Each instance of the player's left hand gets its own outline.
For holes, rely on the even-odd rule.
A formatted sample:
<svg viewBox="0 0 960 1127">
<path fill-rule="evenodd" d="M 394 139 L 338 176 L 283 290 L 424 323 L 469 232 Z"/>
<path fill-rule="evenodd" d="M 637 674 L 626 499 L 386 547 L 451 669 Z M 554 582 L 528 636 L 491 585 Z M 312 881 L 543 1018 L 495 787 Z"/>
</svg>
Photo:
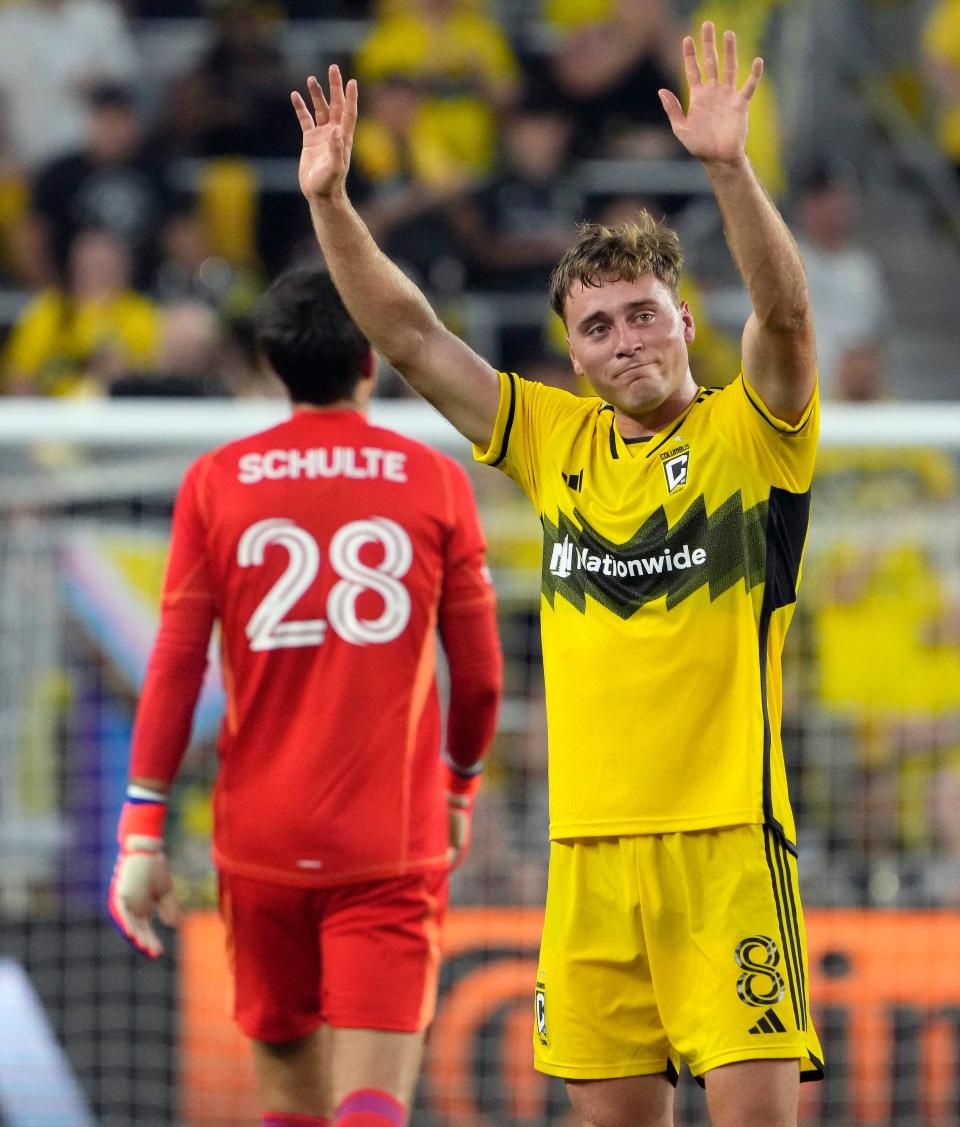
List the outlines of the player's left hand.
<svg viewBox="0 0 960 1127">
<path fill-rule="evenodd" d="M 138 782 L 132 782 L 120 816 L 118 834 L 119 851 L 109 891 L 108 908 L 113 921 L 123 936 L 142 953 L 154 959 L 163 953 L 163 945 L 153 926 L 154 911 L 168 926 L 175 926 L 179 917 L 179 907 L 172 879 L 163 850 L 167 800 L 166 793 L 150 792 Z"/>
<path fill-rule="evenodd" d="M 117 858 L 109 893 L 109 911 L 114 923 L 124 936 L 137 950 L 151 958 L 158 958 L 164 951 L 163 944 L 153 927 L 154 910 L 162 922 L 172 927 L 178 923 L 180 910 L 172 879 L 164 853 L 159 849 L 133 849 L 121 848 Z"/>
<path fill-rule="evenodd" d="M 749 103 L 759 83 L 763 70 L 762 58 L 755 58 L 743 86 L 737 90 L 737 55 L 735 34 L 728 30 L 723 34 L 723 57 L 721 70 L 714 24 L 707 20 L 702 26 L 702 71 L 693 37 L 688 36 L 683 39 L 683 63 L 689 87 L 689 106 L 685 115 L 677 96 L 664 88 L 658 92 L 675 136 L 693 156 L 705 163 L 735 163 L 744 157 Z"/>
<path fill-rule="evenodd" d="M 473 796 L 456 794 L 448 792 L 447 797 L 448 825 L 448 842 L 447 859 L 451 871 L 456 869 L 466 858 L 471 842 L 472 830 Z"/>
</svg>

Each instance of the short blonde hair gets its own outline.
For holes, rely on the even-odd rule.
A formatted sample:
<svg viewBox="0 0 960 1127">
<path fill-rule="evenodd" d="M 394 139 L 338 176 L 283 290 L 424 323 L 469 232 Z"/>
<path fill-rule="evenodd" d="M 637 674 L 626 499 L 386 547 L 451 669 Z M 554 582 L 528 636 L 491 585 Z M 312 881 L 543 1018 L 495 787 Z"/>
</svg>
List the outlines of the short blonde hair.
<svg viewBox="0 0 960 1127">
<path fill-rule="evenodd" d="M 678 236 L 675 231 L 643 209 L 634 222 L 623 222 L 610 227 L 595 223 L 579 224 L 579 236 L 575 244 L 564 254 L 551 275 L 549 294 L 551 306 L 565 322 L 564 301 L 577 280 L 585 287 L 599 285 L 606 276 L 634 282 L 651 273 L 668 288 L 679 302 L 679 281 L 684 259 Z"/>
</svg>

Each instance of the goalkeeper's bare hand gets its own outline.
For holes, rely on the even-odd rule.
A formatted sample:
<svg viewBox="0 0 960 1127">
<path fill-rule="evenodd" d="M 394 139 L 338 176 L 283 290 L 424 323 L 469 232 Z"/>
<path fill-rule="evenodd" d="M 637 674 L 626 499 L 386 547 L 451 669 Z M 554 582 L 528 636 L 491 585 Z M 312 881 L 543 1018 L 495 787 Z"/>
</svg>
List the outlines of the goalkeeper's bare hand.
<svg viewBox="0 0 960 1127">
<path fill-rule="evenodd" d="M 307 81 L 308 92 L 312 105 L 312 112 L 299 92 L 292 92 L 291 97 L 303 134 L 299 171 L 300 188 L 308 201 L 329 199 L 342 196 L 349 167 L 357 115 L 358 86 L 355 79 L 348 80 L 345 88 L 339 68 L 332 64 L 329 69 L 329 102 L 316 76 L 310 76 Z"/>
</svg>

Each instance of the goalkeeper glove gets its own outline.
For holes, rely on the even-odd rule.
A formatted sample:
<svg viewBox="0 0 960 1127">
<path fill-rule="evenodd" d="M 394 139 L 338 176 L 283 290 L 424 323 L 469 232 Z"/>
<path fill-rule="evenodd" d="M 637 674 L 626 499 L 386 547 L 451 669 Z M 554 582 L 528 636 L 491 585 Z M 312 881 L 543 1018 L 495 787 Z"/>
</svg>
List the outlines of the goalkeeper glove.
<svg viewBox="0 0 960 1127">
<path fill-rule="evenodd" d="M 480 786 L 482 763 L 474 774 L 467 776 L 458 773 L 448 765 L 447 771 L 446 797 L 448 817 L 448 843 L 447 858 L 450 869 L 455 870 L 465 859 L 471 843 L 473 805 Z"/>
<path fill-rule="evenodd" d="M 153 928 L 152 918 L 155 908 L 161 921 L 170 926 L 175 926 L 179 918 L 179 906 L 163 849 L 163 832 L 167 806 L 166 797 L 141 787 L 131 786 L 121 814 L 118 829 L 119 851 L 109 892 L 109 912 L 118 930 L 136 949 L 154 959 L 163 954 L 163 944 Z"/>
</svg>

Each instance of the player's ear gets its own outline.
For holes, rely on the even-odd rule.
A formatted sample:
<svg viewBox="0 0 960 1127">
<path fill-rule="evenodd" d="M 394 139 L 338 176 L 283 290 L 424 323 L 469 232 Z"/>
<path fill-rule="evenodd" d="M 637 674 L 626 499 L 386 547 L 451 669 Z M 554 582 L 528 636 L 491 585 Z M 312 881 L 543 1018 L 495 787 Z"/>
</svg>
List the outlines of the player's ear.
<svg viewBox="0 0 960 1127">
<path fill-rule="evenodd" d="M 687 301 L 681 301 L 679 308 L 683 329 L 684 341 L 688 344 L 692 343 L 696 334 L 693 316 Z"/>
<path fill-rule="evenodd" d="M 568 340 L 568 351 L 575 374 L 581 379 L 585 379 L 585 373 L 576 356 L 572 345 Z"/>
<path fill-rule="evenodd" d="M 361 363 L 361 378 L 367 380 L 375 380 L 377 375 L 378 365 L 378 360 L 377 355 L 374 349 L 370 348 Z"/>
</svg>

